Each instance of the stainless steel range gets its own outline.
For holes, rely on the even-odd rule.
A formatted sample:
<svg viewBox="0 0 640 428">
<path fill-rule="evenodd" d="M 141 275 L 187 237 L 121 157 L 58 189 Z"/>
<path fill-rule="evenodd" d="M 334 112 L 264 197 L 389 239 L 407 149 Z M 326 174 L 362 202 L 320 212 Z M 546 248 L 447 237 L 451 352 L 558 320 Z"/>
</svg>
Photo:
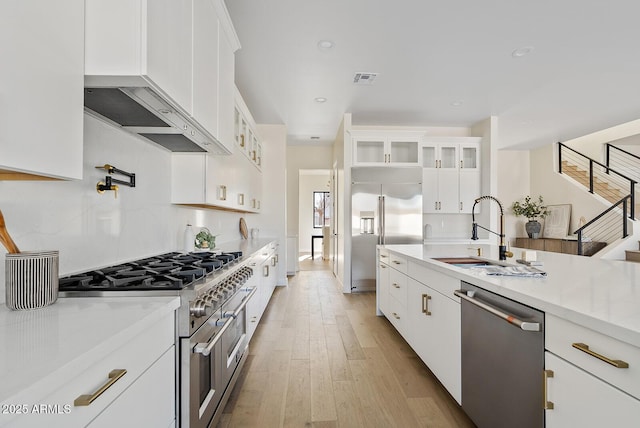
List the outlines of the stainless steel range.
<svg viewBox="0 0 640 428">
<path fill-rule="evenodd" d="M 95 296 L 180 296 L 181 304 L 176 317 L 176 348 L 178 355 L 178 419 L 180 426 L 194 428 L 212 426 L 216 424 L 247 356 L 248 343 L 246 338 L 247 320 L 245 308 L 257 289 L 248 283 L 254 272 L 246 263 L 241 252 L 216 253 L 212 252 L 190 253 L 186 254 L 174 252 L 61 278 L 59 283 L 60 297 Z"/>
</svg>

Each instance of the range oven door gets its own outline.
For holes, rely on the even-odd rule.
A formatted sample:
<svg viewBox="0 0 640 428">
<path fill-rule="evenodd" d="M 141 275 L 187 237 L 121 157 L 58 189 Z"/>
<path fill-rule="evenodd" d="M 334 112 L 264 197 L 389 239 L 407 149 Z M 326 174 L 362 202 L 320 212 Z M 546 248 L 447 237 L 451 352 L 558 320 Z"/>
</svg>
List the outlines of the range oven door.
<svg viewBox="0 0 640 428">
<path fill-rule="evenodd" d="M 181 338 L 181 365 L 180 370 L 181 385 L 180 414 L 181 426 L 194 428 L 207 427 L 212 418 L 221 400 L 226 384 L 222 370 L 223 355 L 222 342 L 222 337 L 231 325 L 233 320 L 224 320 L 223 326 L 216 326 L 221 323 L 216 316 L 212 316 L 208 321 L 189 338 Z"/>
<path fill-rule="evenodd" d="M 224 312 L 224 316 L 232 320 L 232 322 L 229 327 L 222 336 L 221 340 L 222 344 L 223 377 L 226 383 L 231 379 L 247 348 L 247 316 L 246 305 L 250 299 L 256 292 L 256 288 L 251 288 L 249 292 L 245 291 L 239 293 L 224 307 L 235 308 Z"/>
</svg>

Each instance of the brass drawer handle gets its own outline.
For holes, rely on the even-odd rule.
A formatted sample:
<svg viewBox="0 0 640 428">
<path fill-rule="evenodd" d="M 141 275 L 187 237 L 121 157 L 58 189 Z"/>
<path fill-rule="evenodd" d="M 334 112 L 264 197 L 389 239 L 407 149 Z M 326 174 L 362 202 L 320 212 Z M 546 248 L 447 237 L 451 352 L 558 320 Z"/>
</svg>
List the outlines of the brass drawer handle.
<svg viewBox="0 0 640 428">
<path fill-rule="evenodd" d="M 394 317 L 395 318 L 399 320 L 400 318 L 397 313 L 393 312 L 392 314 Z"/>
<path fill-rule="evenodd" d="M 399 261 L 395 260 L 391 261 L 395 264 L 399 265 L 402 263 Z"/>
<path fill-rule="evenodd" d="M 423 295 L 422 293 L 422 313 L 426 315 L 426 316 L 430 316 L 432 314 L 431 313 L 428 308 L 428 301 L 431 300 L 431 296 L 427 295 L 429 294 L 424 293 Z"/>
<path fill-rule="evenodd" d="M 382 254 L 380 254 L 380 257 L 382 258 L 386 258 L 389 256 Z"/>
<path fill-rule="evenodd" d="M 602 355 L 595 352 L 589 349 L 589 346 L 583 343 L 573 343 L 571 346 L 594 357 L 617 368 L 627 368 L 630 366 L 627 362 L 620 360 L 614 360 Z"/>
<path fill-rule="evenodd" d="M 392 283 L 393 287 L 398 289 L 401 288 L 397 283 L 393 283 L 393 285 Z"/>
<path fill-rule="evenodd" d="M 546 410 L 550 410 L 554 409 L 554 403 L 550 401 L 548 401 L 548 379 L 554 377 L 554 372 L 551 370 L 544 370 L 543 373 L 543 384 L 544 388 L 543 393 L 544 394 L 543 401 L 544 404 L 543 407 Z"/>
<path fill-rule="evenodd" d="M 81 395 L 74 400 L 74 406 L 87 406 L 89 405 L 117 381 L 127 373 L 126 369 L 115 369 L 110 372 L 108 376 L 109 380 L 102 386 L 96 391 L 92 394 L 88 395 Z"/>
</svg>

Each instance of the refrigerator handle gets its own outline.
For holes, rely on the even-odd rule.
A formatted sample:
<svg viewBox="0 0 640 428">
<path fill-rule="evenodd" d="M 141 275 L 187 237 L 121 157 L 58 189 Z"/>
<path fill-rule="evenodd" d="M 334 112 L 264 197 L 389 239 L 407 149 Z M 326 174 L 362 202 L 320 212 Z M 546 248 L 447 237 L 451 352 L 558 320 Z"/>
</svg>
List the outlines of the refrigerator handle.
<svg viewBox="0 0 640 428">
<path fill-rule="evenodd" d="M 379 196 L 380 204 L 379 216 L 380 220 L 380 234 L 379 232 L 380 240 L 380 244 L 383 245 L 385 244 L 385 230 L 386 226 L 385 224 L 386 220 L 385 215 L 385 196 Z"/>
</svg>

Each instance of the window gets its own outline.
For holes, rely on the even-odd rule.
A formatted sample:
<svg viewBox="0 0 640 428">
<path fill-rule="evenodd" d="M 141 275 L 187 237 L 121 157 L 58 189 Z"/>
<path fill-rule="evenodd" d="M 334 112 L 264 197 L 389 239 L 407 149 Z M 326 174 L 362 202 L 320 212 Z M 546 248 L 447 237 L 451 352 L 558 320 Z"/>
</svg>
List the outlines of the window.
<svg viewBox="0 0 640 428">
<path fill-rule="evenodd" d="M 313 228 L 321 228 L 324 226 L 330 226 L 331 211 L 330 192 L 313 191 Z"/>
</svg>

